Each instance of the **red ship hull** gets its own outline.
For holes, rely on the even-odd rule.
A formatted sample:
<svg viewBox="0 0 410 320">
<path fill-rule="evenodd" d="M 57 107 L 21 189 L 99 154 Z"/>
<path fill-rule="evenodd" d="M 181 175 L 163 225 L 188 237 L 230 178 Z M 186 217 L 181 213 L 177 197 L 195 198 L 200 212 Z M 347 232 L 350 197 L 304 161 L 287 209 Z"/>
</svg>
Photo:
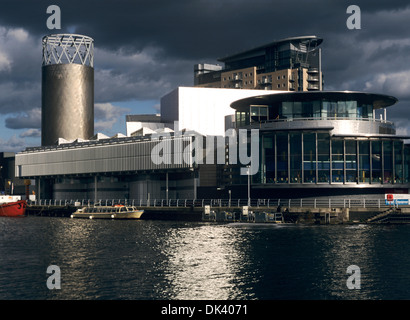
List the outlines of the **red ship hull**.
<svg viewBox="0 0 410 320">
<path fill-rule="evenodd" d="M 17 216 L 21 216 L 25 215 L 26 207 L 26 202 L 25 200 L 21 200 L 19 201 L 7 203 L 4 203 L 0 205 L 0 216 L 11 217 Z"/>
</svg>

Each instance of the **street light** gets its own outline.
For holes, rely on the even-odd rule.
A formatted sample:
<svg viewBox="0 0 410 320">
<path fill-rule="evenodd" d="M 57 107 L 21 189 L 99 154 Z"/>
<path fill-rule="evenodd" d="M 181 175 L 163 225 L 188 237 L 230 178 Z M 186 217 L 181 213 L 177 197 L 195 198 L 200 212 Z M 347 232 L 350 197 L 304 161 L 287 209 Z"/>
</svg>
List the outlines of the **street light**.
<svg viewBox="0 0 410 320">
<path fill-rule="evenodd" d="M 249 165 L 245 167 L 249 170 L 247 170 L 248 180 L 248 205 L 249 207 L 251 202 L 250 193 L 250 165 Z"/>
<path fill-rule="evenodd" d="M 231 206 L 231 190 L 230 189 L 228 190 L 229 196 L 229 204 L 228 202 L 230 208 Z"/>
</svg>

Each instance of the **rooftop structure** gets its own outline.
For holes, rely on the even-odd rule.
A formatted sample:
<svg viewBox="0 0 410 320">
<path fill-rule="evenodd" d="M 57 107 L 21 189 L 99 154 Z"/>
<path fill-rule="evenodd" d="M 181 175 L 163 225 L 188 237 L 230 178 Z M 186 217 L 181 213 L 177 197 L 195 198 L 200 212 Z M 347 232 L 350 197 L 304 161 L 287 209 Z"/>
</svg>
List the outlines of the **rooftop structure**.
<svg viewBox="0 0 410 320">
<path fill-rule="evenodd" d="M 249 89 L 283 90 L 290 91 L 307 91 L 322 90 L 323 86 L 323 81 L 321 67 L 321 49 L 319 46 L 323 40 L 316 36 L 297 37 L 287 38 L 218 59 L 226 65 L 223 69 L 220 65 L 200 64 L 194 65 L 195 86 L 206 87 Z"/>
<path fill-rule="evenodd" d="M 78 138 L 88 139 L 94 135 L 94 84 L 93 53 L 94 46 L 92 38 L 86 36 L 73 34 L 56 34 L 43 37 L 42 82 L 42 145 L 51 145 L 56 143 L 60 137 L 71 141 Z"/>
</svg>

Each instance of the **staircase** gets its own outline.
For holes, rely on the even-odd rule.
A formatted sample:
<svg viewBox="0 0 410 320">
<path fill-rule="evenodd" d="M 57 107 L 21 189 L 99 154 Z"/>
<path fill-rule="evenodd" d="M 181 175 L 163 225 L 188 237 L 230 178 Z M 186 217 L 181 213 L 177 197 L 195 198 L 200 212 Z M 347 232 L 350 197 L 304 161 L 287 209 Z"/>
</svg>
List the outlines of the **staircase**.
<svg viewBox="0 0 410 320">
<path fill-rule="evenodd" d="M 389 208 L 389 209 L 366 220 L 367 223 L 379 223 L 388 222 L 389 220 L 390 215 L 393 214 L 400 213 L 400 209 L 393 207 L 394 208 Z"/>
</svg>

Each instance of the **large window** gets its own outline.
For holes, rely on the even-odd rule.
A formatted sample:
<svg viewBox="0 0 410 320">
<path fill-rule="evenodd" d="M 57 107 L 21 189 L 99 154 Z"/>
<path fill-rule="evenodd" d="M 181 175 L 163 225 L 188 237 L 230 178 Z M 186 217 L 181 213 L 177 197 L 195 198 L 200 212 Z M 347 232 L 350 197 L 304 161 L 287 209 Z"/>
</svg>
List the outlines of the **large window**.
<svg viewBox="0 0 410 320">
<path fill-rule="evenodd" d="M 235 118 L 236 122 L 236 126 L 237 128 L 240 127 L 245 126 L 250 124 L 249 113 L 250 112 L 246 112 L 238 111 L 235 113 L 236 117 Z"/>
<path fill-rule="evenodd" d="M 276 136 L 277 159 L 277 183 L 288 183 L 288 133 L 277 133 Z"/>
<path fill-rule="evenodd" d="M 394 179 L 393 183 L 403 183 L 403 143 L 400 141 L 394 141 Z"/>
<path fill-rule="evenodd" d="M 268 120 L 268 106 L 251 106 L 250 108 L 251 122 L 264 122 Z"/>
<path fill-rule="evenodd" d="M 371 158 L 372 170 L 372 177 L 371 182 L 374 183 L 381 183 L 382 181 L 382 141 L 378 140 L 373 140 L 375 141 L 371 141 L 371 149 L 372 154 Z"/>
<path fill-rule="evenodd" d="M 344 141 L 341 139 L 334 139 L 336 140 L 332 140 L 332 182 L 336 183 L 340 183 L 344 182 Z"/>
<path fill-rule="evenodd" d="M 301 183 L 302 181 L 302 139 L 301 141 L 302 136 L 301 133 L 290 133 L 290 182 L 293 183 Z"/>
<path fill-rule="evenodd" d="M 271 132 L 262 134 L 260 157 L 260 171 L 258 176 L 253 179 L 254 183 L 297 184 L 301 183 L 308 184 L 325 183 L 338 184 L 382 184 L 400 184 L 409 182 L 410 169 L 410 146 L 404 146 L 402 141 L 368 139 L 336 138 L 330 139 L 329 133 L 313 132 Z"/>
<path fill-rule="evenodd" d="M 359 147 L 359 183 L 369 183 L 370 181 L 370 142 L 367 140 L 363 141 L 358 141 Z"/>
<path fill-rule="evenodd" d="M 403 152 L 404 154 L 404 163 L 403 167 L 404 175 L 404 183 L 408 183 L 410 180 L 409 181 L 410 173 L 410 145 L 405 145 L 403 146 L 404 150 Z"/>
<path fill-rule="evenodd" d="M 330 171 L 329 173 L 330 165 L 330 137 L 328 133 L 317 133 L 317 138 L 318 160 L 318 183 L 328 183 L 330 179 Z"/>
<path fill-rule="evenodd" d="M 286 119 L 293 119 L 293 102 L 282 102 L 282 107 L 280 111 L 280 117 Z"/>
<path fill-rule="evenodd" d="M 357 141 L 355 140 L 345 140 L 345 149 L 346 153 L 345 157 L 346 169 L 346 182 L 357 182 Z"/>
<path fill-rule="evenodd" d="M 384 168 L 384 172 L 383 183 L 392 183 L 392 177 L 393 173 L 392 166 L 393 159 L 392 154 L 392 141 L 388 141 L 387 140 L 383 141 L 383 152 Z"/>
<path fill-rule="evenodd" d="M 316 133 L 303 133 L 303 159 L 304 181 L 306 183 L 316 183 Z"/>
<path fill-rule="evenodd" d="M 357 107 L 357 118 L 373 118 L 373 107 L 372 105 L 362 104 Z"/>
<path fill-rule="evenodd" d="M 263 137 L 264 157 L 265 158 L 260 160 L 264 160 L 264 164 L 263 171 L 265 171 L 265 183 L 274 183 L 275 179 L 275 161 L 274 138 L 274 134 L 268 134 Z"/>
<path fill-rule="evenodd" d="M 305 101 L 301 102 L 295 101 L 288 101 L 282 102 L 279 112 L 282 119 L 307 118 L 337 119 L 354 119 L 373 118 L 373 105 L 362 104 L 358 105 L 357 101 L 335 101 L 327 100 L 323 101 L 319 100 L 314 100 L 312 101 Z"/>
</svg>

